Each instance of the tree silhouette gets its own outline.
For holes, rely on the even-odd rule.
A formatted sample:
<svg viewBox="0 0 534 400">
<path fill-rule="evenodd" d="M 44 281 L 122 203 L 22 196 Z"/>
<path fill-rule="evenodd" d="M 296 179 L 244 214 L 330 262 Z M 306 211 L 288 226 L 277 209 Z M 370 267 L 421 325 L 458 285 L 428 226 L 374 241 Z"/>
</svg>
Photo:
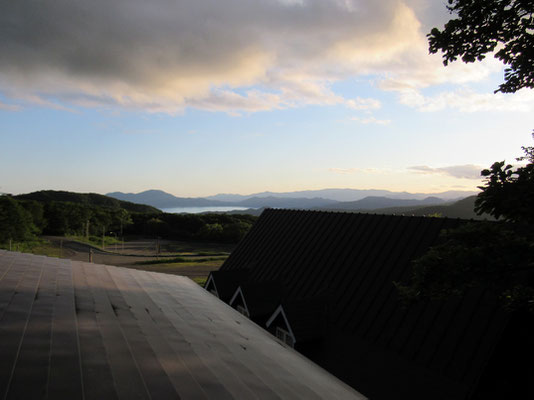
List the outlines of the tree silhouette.
<svg viewBox="0 0 534 400">
<path fill-rule="evenodd" d="M 534 197 L 534 147 L 523 147 L 524 155 L 517 161 L 527 161 L 527 165 L 516 168 L 502 161 L 494 163 L 491 168 L 480 171 L 485 180 L 475 203 L 475 210 L 478 214 L 487 213 L 497 218 L 499 222 L 468 223 L 458 228 L 443 232 L 442 241 L 413 263 L 413 271 L 408 283 L 396 283 L 401 297 L 406 301 L 425 299 L 443 299 L 453 296 L 461 296 L 470 288 L 481 287 L 499 299 L 502 305 L 509 310 L 527 310 L 534 313 Z M 442 51 L 445 65 L 459 57 L 465 62 L 481 61 L 487 53 L 498 50 L 494 56 L 510 67 L 505 70 L 505 81 L 496 92 L 512 93 L 522 88 L 534 88 L 534 2 L 530 0 L 448 0 L 448 10 L 459 18 L 449 20 L 443 31 L 435 28 L 428 34 L 430 53 Z"/>
<path fill-rule="evenodd" d="M 504 81 L 495 92 L 512 93 L 522 88 L 534 88 L 534 2 L 530 0 L 448 0 L 448 11 L 456 16 L 445 24 L 444 29 L 433 28 L 428 35 L 430 53 L 443 52 L 443 61 L 445 65 L 460 58 L 467 63 L 484 60 L 486 54 L 497 50 L 494 56 L 510 67 L 505 69 Z"/>
</svg>

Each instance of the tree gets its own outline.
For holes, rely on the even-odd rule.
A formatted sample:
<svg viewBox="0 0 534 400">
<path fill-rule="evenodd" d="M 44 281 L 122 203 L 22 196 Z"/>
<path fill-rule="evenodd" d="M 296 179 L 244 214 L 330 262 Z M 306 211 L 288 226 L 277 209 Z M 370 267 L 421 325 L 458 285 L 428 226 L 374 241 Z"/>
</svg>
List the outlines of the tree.
<svg viewBox="0 0 534 400">
<path fill-rule="evenodd" d="M 0 198 L 0 243 L 5 243 L 9 240 L 22 241 L 32 239 L 34 238 L 34 233 L 37 229 L 33 224 L 31 214 L 22 207 L 19 202 L 8 196 L 1 195 Z"/>
<path fill-rule="evenodd" d="M 486 177 L 486 182 L 476 200 L 476 210 L 478 214 L 487 213 L 499 219 L 499 222 L 473 222 L 442 233 L 441 243 L 430 248 L 428 252 L 413 262 L 413 271 L 408 283 L 396 283 L 402 298 L 406 301 L 425 299 L 445 299 L 452 296 L 461 296 L 473 287 L 482 287 L 499 300 L 504 307 L 510 310 L 524 309 L 534 313 L 534 232 L 532 228 L 534 220 L 534 147 L 523 147 L 525 156 L 518 158 L 519 161 L 527 160 L 529 164 L 515 169 L 503 162 L 497 162 L 488 170 L 483 170 L 481 174 Z"/>
<path fill-rule="evenodd" d="M 505 70 L 504 81 L 495 92 L 512 93 L 522 88 L 534 88 L 534 2 L 530 0 L 448 0 L 448 10 L 457 16 L 446 23 L 443 30 L 434 27 L 428 35 L 430 53 L 443 52 L 443 61 L 444 65 L 461 58 L 464 62 L 469 63 L 483 60 L 486 54 L 497 50 L 494 56 L 508 66 Z"/>
<path fill-rule="evenodd" d="M 525 155 L 516 159 L 519 161 L 528 161 L 527 165 L 515 169 L 511 164 L 505 165 L 504 161 L 494 163 L 490 169 L 486 169 L 481 172 L 482 176 L 486 177 L 486 182 L 485 186 L 479 188 L 483 191 L 477 196 L 475 204 L 475 210 L 478 214 L 487 213 L 506 221 L 534 226 L 534 147 L 522 147 Z"/>
<path fill-rule="evenodd" d="M 501 160 L 480 173 L 486 180 L 475 203 L 475 210 L 478 214 L 487 213 L 497 218 L 499 222 L 468 223 L 460 227 L 442 233 L 441 243 L 430 248 L 428 252 L 413 262 L 412 275 L 407 283 L 396 283 L 401 297 L 406 301 L 425 299 L 444 299 L 454 296 L 461 296 L 474 287 L 481 287 L 500 301 L 503 306 L 510 310 L 527 310 L 534 313 L 534 207 L 534 147 L 523 147 L 524 155 L 517 161 L 527 161 L 527 165 L 515 168 Z M 435 27 L 428 36 L 430 53 L 442 50 L 445 65 L 459 57 L 466 63 L 483 60 L 487 53 L 497 50 L 494 56 L 510 67 L 505 70 L 505 81 L 496 92 L 512 93 L 522 88 L 534 88 L 534 2 L 530 0 L 448 0 L 448 10 L 459 18 L 449 20 L 442 32 Z"/>
</svg>

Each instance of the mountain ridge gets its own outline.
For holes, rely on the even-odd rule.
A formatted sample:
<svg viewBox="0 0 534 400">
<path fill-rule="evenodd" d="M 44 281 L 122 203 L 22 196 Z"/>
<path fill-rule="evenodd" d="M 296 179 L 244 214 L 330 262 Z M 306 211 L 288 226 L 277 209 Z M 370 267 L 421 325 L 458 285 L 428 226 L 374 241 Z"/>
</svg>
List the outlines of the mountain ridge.
<svg viewBox="0 0 534 400">
<path fill-rule="evenodd" d="M 271 192 L 261 192 L 254 196 L 249 196 L 233 194 L 221 194 L 213 196 L 192 198 L 178 197 L 160 190 L 152 189 L 137 193 L 110 192 L 107 196 L 130 202 L 150 205 L 160 209 L 198 207 L 226 207 L 231 206 L 253 208 L 262 208 L 266 207 L 279 208 L 324 209 L 340 210 L 375 209 L 389 207 L 416 206 L 442 204 L 464 198 L 475 192 L 463 191 L 450 191 L 432 194 L 401 192 L 394 192 L 382 190 L 334 189 L 277 193 Z M 351 198 L 351 201 L 343 201 L 339 199 Z M 299 195 L 303 197 L 294 197 Z"/>
</svg>

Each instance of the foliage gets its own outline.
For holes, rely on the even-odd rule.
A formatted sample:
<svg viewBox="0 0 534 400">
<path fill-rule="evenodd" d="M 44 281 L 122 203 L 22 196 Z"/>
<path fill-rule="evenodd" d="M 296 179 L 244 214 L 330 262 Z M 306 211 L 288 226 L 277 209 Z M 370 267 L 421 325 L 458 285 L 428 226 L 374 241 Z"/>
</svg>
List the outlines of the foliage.
<svg viewBox="0 0 534 400">
<path fill-rule="evenodd" d="M 434 27 L 428 36 L 430 53 L 443 52 L 443 61 L 445 65 L 460 58 L 467 63 L 479 61 L 485 58 L 485 54 L 496 51 L 495 56 L 509 67 L 505 69 L 504 81 L 495 92 L 511 93 L 523 88 L 534 88 L 534 2 L 530 0 L 448 0 L 448 10 L 457 17 L 452 19 L 446 23 L 443 30 Z"/>
<path fill-rule="evenodd" d="M 89 207 L 97 207 L 119 209 L 134 213 L 160 213 L 161 211 L 151 206 L 141 204 L 137 204 L 94 193 L 80 193 L 64 191 L 60 191 L 46 190 L 15 196 L 16 199 L 21 200 L 33 200 L 41 203 L 60 202 L 64 202 L 73 203 Z"/>
<path fill-rule="evenodd" d="M 523 147 L 524 154 L 526 155 L 517 159 L 519 161 L 530 161 L 527 165 L 514 169 L 512 165 L 505 165 L 504 161 L 494 163 L 490 169 L 485 169 L 481 173 L 486 179 L 485 186 L 481 187 L 482 193 L 479 194 L 475 203 L 475 210 L 480 214 L 485 212 L 507 221 L 518 223 L 534 224 L 534 147 Z"/>
<path fill-rule="evenodd" d="M 428 252 L 413 263 L 413 272 L 407 285 L 396 283 L 402 298 L 407 301 L 460 296 L 473 287 L 482 288 L 500 300 L 502 305 L 509 310 L 523 309 L 534 313 L 534 233 L 532 229 L 534 221 L 534 147 L 522 147 L 525 155 L 517 161 L 528 161 L 527 165 L 516 169 L 503 161 L 494 163 L 491 168 L 481 171 L 486 180 L 475 202 L 475 209 L 478 214 L 489 213 L 501 222 L 471 223 L 445 233 L 440 244 L 431 248 Z M 429 35 L 430 52 L 444 51 L 444 65 L 461 57 L 464 62 L 481 61 L 486 53 L 496 51 L 495 56 L 509 66 L 505 71 L 505 81 L 497 91 L 511 93 L 525 87 L 534 89 L 534 2 L 530 0 L 448 0 L 448 10 L 459 17 L 447 23 L 443 31 L 434 28 Z"/>
<path fill-rule="evenodd" d="M 148 236 L 191 241 L 195 240 L 228 243 L 237 243 L 248 231 L 258 217 L 248 215 L 202 214 L 168 214 L 152 208 L 156 212 L 142 213 L 135 213 L 119 207 L 114 203 L 119 201 L 105 196 L 67 192 L 42 191 L 14 197 L 1 196 L 0 201 L 0 242 L 11 239 L 21 241 L 33 238 L 35 234 L 86 237 L 95 237 L 94 243 L 100 245 L 103 232 L 107 237 L 111 234 L 120 237 L 124 234 Z M 66 199 L 75 201 L 63 201 Z"/>
<path fill-rule="evenodd" d="M 510 307 L 526 304 L 525 299 L 520 300 L 513 295 L 528 293 L 528 281 L 524 277 L 534 265 L 534 249 L 532 238 L 524 235 L 519 235 L 511 223 L 480 221 L 466 224 L 458 228 L 449 230 L 442 233 L 441 243 L 433 247 L 421 257 L 414 261 L 412 275 L 409 284 L 396 284 L 404 300 L 433 299 L 443 300 L 453 296 L 461 296 L 472 287 L 483 287 Z"/>
<path fill-rule="evenodd" d="M 204 287 L 207 280 L 207 277 L 196 277 L 192 278 L 192 280 L 199 285 L 203 287 Z"/>
<path fill-rule="evenodd" d="M 156 215 L 152 214 L 132 214 L 132 223 L 129 227 L 125 228 L 125 232 L 129 234 L 135 234 L 146 235 L 178 240 L 196 240 L 229 243 L 237 243 L 250 229 L 257 218 L 250 215 L 206 214 L 179 214 L 161 213 Z"/>
<path fill-rule="evenodd" d="M 89 236 L 88 238 L 84 236 L 66 236 L 71 240 L 89 244 L 98 247 L 102 247 L 102 235 L 98 236 Z M 123 243 L 122 241 L 112 236 L 104 236 L 104 246 L 109 246 Z"/>
<path fill-rule="evenodd" d="M 51 244 L 48 240 L 43 239 L 39 238 L 30 238 L 19 242 L 15 241 L 11 243 L 11 250 L 26 253 L 30 253 L 38 255 L 44 255 L 50 257 L 61 257 L 61 252 L 60 248 L 56 245 Z M 4 249 L 9 250 L 9 243 L 0 243 L 0 248 Z"/>
<path fill-rule="evenodd" d="M 504 162 L 494 163 L 491 169 L 482 171 L 486 181 L 476 201 L 477 213 L 486 212 L 502 220 L 498 222 L 473 222 L 443 233 L 441 243 L 433 247 L 425 254 L 413 262 L 413 271 L 409 282 L 405 284 L 396 283 L 402 298 L 406 301 L 422 299 L 445 299 L 451 296 L 461 296 L 472 287 L 481 287 L 500 300 L 502 306 L 509 310 L 526 309 L 534 313 L 534 232 L 531 227 L 534 221 L 532 207 L 534 203 L 534 148 L 524 147 L 525 156 L 518 159 L 530 161 L 527 165 L 514 170 L 510 165 L 505 166 Z"/>
<path fill-rule="evenodd" d="M 0 243 L 5 243 L 10 240 L 19 241 L 34 239 L 37 232 L 37 229 L 33 223 L 32 218 L 32 214 L 19 204 L 20 203 L 8 196 L 0 196 Z"/>
</svg>

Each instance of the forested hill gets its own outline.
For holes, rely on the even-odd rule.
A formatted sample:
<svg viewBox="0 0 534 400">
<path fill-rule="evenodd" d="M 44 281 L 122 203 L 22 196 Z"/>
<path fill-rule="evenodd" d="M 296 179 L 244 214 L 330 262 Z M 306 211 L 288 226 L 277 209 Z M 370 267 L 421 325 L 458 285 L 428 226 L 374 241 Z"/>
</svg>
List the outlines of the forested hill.
<svg viewBox="0 0 534 400">
<path fill-rule="evenodd" d="M 175 214 L 165 213 L 151 206 L 135 204 L 101 195 L 56 191 L 42 191 L 16 196 L 0 195 L 0 248 L 6 248 L 7 243 L 31 241 L 36 239 L 38 235 L 77 236 L 88 238 L 102 235 L 119 237 L 130 236 L 159 237 L 166 239 L 222 242 L 229 243 L 237 243 L 252 226 L 257 218 L 249 215 L 189 214 Z"/>
<path fill-rule="evenodd" d="M 147 205 L 134 203 L 120 200 L 104 195 L 93 193 L 79 193 L 64 191 L 45 190 L 14 196 L 12 197 L 18 200 L 33 200 L 41 203 L 58 202 L 67 202 L 79 204 L 85 206 L 93 206 L 117 209 L 121 208 L 129 212 L 136 213 L 161 213 L 160 209 Z"/>
</svg>

